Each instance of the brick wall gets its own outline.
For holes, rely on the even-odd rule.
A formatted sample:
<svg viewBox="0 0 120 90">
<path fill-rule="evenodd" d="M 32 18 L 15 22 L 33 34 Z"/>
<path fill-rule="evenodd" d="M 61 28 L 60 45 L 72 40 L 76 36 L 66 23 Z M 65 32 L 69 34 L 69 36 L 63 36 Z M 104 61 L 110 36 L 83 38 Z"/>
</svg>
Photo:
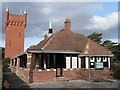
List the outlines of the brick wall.
<svg viewBox="0 0 120 90">
<path fill-rule="evenodd" d="M 64 71 L 64 77 L 66 77 L 68 79 L 85 79 L 86 80 L 87 79 L 87 75 L 88 71 L 85 69 L 80 69 L 76 70 L 70 70 Z M 98 79 L 111 78 L 110 74 L 109 76 L 109 70 L 111 69 L 107 68 L 102 69 L 104 70 L 100 70 L 90 69 L 90 78 L 93 80 Z"/>
<path fill-rule="evenodd" d="M 54 80 L 55 77 L 56 79 L 56 71 L 45 71 L 47 70 L 40 71 L 34 70 L 33 73 L 33 82 L 38 82 L 49 81 Z"/>
<path fill-rule="evenodd" d="M 27 14 L 21 15 L 17 15 L 13 14 L 15 15 L 9 13 L 9 11 L 7 11 L 6 14 L 5 20 L 6 18 L 5 25 L 6 36 L 5 49 L 5 58 L 11 58 L 19 54 L 20 53 L 24 52 L 24 36 L 25 28 L 26 24 Z"/>
<path fill-rule="evenodd" d="M 86 77 L 86 70 L 84 69 L 78 69 L 80 70 L 75 69 L 74 70 L 70 70 L 64 71 L 64 77 L 71 80 L 74 79 L 85 79 Z"/>
<path fill-rule="evenodd" d="M 16 69 L 16 67 L 12 67 L 11 70 L 11 72 L 15 73 L 17 76 L 25 79 L 28 84 L 29 82 L 29 71 L 26 69 L 20 67 Z"/>
<path fill-rule="evenodd" d="M 26 82 L 30 83 L 35 82 L 42 82 L 51 81 L 55 80 L 56 76 L 56 71 L 55 71 L 51 69 L 50 71 L 44 70 L 40 71 L 38 70 L 33 70 L 33 72 L 29 72 L 29 70 L 26 70 L 22 68 L 19 68 L 17 72 L 17 75 L 26 79 Z M 71 70 L 64 70 L 63 74 L 65 78 L 67 78 L 69 80 L 73 80 L 82 79 L 86 80 L 87 78 L 87 70 L 85 69 L 75 69 Z M 111 69 L 107 68 L 102 69 L 104 70 L 99 70 L 91 69 L 90 72 L 90 78 L 91 80 L 102 79 L 107 78 L 111 78 L 110 74 L 109 76 L 109 70 Z M 17 69 L 13 68 L 10 70 L 15 73 Z M 28 81 L 30 80 L 30 75 L 32 75 L 32 82 Z"/>
</svg>

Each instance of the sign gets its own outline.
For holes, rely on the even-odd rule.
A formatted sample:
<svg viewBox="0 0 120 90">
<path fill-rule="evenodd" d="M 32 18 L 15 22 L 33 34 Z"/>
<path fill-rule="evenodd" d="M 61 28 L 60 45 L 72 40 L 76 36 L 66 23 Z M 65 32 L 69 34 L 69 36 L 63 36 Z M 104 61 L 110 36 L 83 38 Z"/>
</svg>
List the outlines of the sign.
<svg viewBox="0 0 120 90">
<path fill-rule="evenodd" d="M 103 63 L 104 62 L 95 62 L 95 69 L 98 70 L 103 69 L 104 68 Z"/>
</svg>

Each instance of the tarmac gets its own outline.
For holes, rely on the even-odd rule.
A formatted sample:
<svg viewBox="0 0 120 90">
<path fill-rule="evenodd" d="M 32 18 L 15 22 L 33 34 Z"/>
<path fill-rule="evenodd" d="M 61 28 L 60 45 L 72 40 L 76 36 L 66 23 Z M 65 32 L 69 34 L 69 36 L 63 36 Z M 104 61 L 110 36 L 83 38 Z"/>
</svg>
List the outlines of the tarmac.
<svg viewBox="0 0 120 90">
<path fill-rule="evenodd" d="M 120 81 L 114 80 L 103 80 L 99 81 L 101 80 L 96 81 L 92 81 L 78 80 L 61 81 L 57 81 L 53 80 L 55 81 L 45 82 L 39 82 L 35 83 L 27 84 L 23 78 L 20 78 L 14 74 L 10 72 L 9 73 L 5 73 L 4 75 L 4 79 L 9 83 L 9 88 L 30 88 L 28 89 L 35 88 L 44 88 L 42 89 L 49 88 L 53 89 L 56 88 L 81 88 L 80 90 L 83 88 L 92 88 L 96 90 L 96 88 L 107 88 L 109 90 L 109 89 L 118 90 L 116 89 L 120 90 Z"/>
</svg>

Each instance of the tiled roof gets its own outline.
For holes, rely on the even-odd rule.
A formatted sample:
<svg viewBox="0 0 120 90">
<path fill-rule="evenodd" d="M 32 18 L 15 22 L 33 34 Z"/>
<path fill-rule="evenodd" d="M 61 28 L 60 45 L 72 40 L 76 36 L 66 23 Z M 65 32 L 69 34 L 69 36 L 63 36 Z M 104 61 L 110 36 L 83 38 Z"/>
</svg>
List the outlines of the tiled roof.
<svg viewBox="0 0 120 90">
<path fill-rule="evenodd" d="M 91 55 L 112 55 L 112 53 L 100 45 L 93 41 L 88 38 L 87 38 L 83 35 L 78 33 L 74 33 L 68 30 L 63 29 L 55 33 L 51 36 L 46 38 L 36 45 L 35 46 L 31 46 L 31 47 L 27 49 L 29 50 L 71 50 L 76 52 L 80 52 L 83 56 L 84 54 Z"/>
</svg>

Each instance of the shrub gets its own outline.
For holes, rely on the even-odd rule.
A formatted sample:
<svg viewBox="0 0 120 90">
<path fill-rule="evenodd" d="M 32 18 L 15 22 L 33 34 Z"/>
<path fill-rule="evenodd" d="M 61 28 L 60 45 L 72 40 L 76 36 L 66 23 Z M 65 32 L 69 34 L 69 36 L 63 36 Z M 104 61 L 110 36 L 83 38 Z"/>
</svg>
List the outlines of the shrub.
<svg viewBox="0 0 120 90">
<path fill-rule="evenodd" d="M 120 79 L 120 68 L 117 68 L 113 74 L 113 78 L 118 79 Z"/>
<path fill-rule="evenodd" d="M 8 67 L 10 63 L 10 58 L 6 58 L 2 60 L 2 64 L 4 68 L 5 67 L 7 66 Z"/>
<path fill-rule="evenodd" d="M 6 58 L 2 60 L 3 70 L 3 72 L 10 72 L 10 68 L 8 68 L 10 64 L 10 59 L 8 58 Z"/>
<path fill-rule="evenodd" d="M 113 63 L 111 66 L 111 71 L 113 78 L 118 79 L 120 79 L 120 63 Z"/>
</svg>

